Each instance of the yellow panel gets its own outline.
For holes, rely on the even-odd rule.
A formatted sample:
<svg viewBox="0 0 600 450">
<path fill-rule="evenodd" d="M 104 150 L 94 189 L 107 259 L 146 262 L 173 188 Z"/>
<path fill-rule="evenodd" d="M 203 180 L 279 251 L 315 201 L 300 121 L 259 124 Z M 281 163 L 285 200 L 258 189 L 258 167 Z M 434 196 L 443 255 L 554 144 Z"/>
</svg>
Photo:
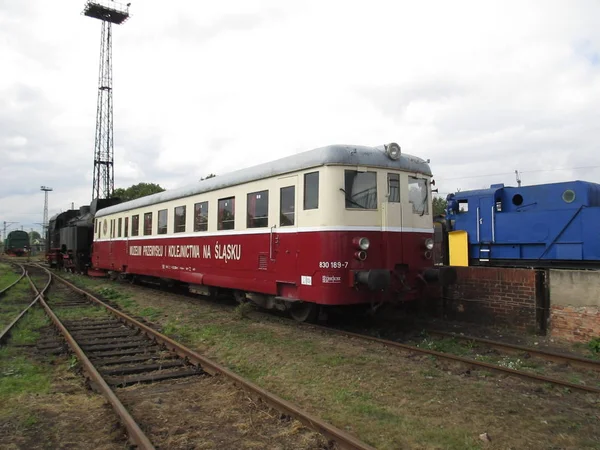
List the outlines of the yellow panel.
<svg viewBox="0 0 600 450">
<path fill-rule="evenodd" d="M 448 233 L 449 244 L 450 262 L 450 266 L 459 266 L 466 267 L 469 265 L 468 248 L 468 236 L 466 231 L 452 231 Z"/>
</svg>

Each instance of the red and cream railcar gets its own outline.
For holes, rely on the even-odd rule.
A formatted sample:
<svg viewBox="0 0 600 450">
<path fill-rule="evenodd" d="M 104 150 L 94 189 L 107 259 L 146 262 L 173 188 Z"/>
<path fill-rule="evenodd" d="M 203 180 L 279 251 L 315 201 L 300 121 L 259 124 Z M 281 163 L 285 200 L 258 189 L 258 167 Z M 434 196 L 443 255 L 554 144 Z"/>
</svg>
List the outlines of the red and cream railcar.
<svg viewBox="0 0 600 450">
<path fill-rule="evenodd" d="M 387 301 L 416 299 L 426 283 L 453 276 L 434 268 L 431 255 L 433 231 L 429 165 L 421 159 L 401 153 L 397 143 L 381 147 L 329 146 L 206 180 L 189 187 L 167 191 L 109 207 L 98 212 L 95 223 L 92 265 L 95 270 L 119 272 L 127 276 L 142 276 L 176 280 L 188 284 L 191 291 L 208 295 L 219 289 L 231 290 L 240 298 L 246 297 L 267 308 L 288 309 L 299 321 L 314 315 L 318 305 L 378 304 Z"/>
</svg>

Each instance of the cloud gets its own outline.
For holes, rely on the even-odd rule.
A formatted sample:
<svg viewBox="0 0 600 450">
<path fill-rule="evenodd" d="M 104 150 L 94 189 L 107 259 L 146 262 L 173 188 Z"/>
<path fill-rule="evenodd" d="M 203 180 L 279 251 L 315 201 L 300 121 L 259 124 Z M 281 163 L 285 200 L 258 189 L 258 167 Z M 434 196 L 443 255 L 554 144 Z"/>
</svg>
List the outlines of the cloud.
<svg viewBox="0 0 600 450">
<path fill-rule="evenodd" d="M 430 159 L 441 192 L 482 187 L 494 182 L 515 183 L 514 170 L 520 170 L 525 184 L 581 178 L 600 182 L 600 169 L 554 170 L 577 167 L 600 166 L 597 126 L 600 120 L 600 28 L 596 26 L 600 11 L 598 2 L 517 1 L 395 2 L 376 0 L 366 3 L 331 0 L 294 2 L 258 0 L 201 4 L 188 0 L 174 4 L 150 0 L 131 6 L 132 18 L 123 25 L 113 26 L 115 185 L 123 188 L 143 180 L 171 188 L 194 182 L 209 173 L 223 173 L 328 144 L 340 143 L 376 145 L 396 140 L 406 152 Z M 3 221 L 40 222 L 44 198 L 38 186 L 45 183 L 55 189 L 50 195 L 51 211 L 66 209 L 71 203 L 84 204 L 91 199 L 100 30 L 100 22 L 80 15 L 82 4 L 61 7 L 39 0 L 0 3 L 0 52 L 3 56 L 3 69 L 0 73 L 0 209 Z"/>
</svg>

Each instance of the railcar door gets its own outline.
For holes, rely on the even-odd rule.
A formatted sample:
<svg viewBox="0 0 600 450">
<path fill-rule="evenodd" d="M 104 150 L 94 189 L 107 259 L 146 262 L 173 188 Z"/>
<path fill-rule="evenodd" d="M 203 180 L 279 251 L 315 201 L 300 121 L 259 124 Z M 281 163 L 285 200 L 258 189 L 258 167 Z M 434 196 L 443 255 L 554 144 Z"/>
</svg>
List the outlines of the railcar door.
<svg viewBox="0 0 600 450">
<path fill-rule="evenodd" d="M 495 241 L 495 205 L 494 198 L 490 196 L 486 196 L 479 199 L 478 207 L 476 213 L 477 226 L 476 231 L 476 238 L 478 244 L 475 249 L 475 257 L 484 261 L 489 260 L 492 248 L 491 244 Z"/>
<path fill-rule="evenodd" d="M 110 232 L 109 239 L 110 237 L 109 248 L 109 256 L 110 268 L 114 270 L 115 264 L 115 255 L 116 251 L 115 246 L 115 237 L 116 233 L 115 226 L 115 219 L 110 219 Z"/>
<path fill-rule="evenodd" d="M 298 233 L 298 175 L 293 175 L 279 178 L 277 182 L 277 189 L 274 196 L 275 200 L 276 222 L 270 224 L 270 262 L 274 268 L 278 283 L 283 283 L 294 285 L 297 275 L 297 268 L 298 250 L 303 247 L 300 239 L 302 233 Z"/>
<path fill-rule="evenodd" d="M 478 221 L 477 227 L 478 243 L 492 243 L 495 239 L 495 204 L 492 197 L 479 198 L 479 206 L 476 214 Z"/>
<path fill-rule="evenodd" d="M 401 232 L 403 224 L 403 213 L 401 199 L 400 178 L 400 174 L 396 173 L 387 173 L 385 179 L 385 195 L 381 204 L 382 218 L 382 238 L 383 250 L 385 257 L 386 266 L 391 268 L 403 262 L 403 245 L 402 247 L 403 236 Z"/>
</svg>

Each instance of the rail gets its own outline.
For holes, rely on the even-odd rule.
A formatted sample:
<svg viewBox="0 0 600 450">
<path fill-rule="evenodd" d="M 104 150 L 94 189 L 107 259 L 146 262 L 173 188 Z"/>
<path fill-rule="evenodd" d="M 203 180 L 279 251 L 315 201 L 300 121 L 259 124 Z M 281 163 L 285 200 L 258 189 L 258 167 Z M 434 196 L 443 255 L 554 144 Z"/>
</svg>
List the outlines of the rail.
<svg viewBox="0 0 600 450">
<path fill-rule="evenodd" d="M 600 371 L 600 361 L 590 359 L 537 349 L 520 345 L 505 343 L 482 338 L 438 330 L 424 330 L 427 334 L 432 336 L 449 337 L 464 341 L 481 343 L 496 349 L 512 353 L 526 353 L 533 356 L 539 357 L 545 360 L 560 363 L 564 363 L 576 367 Z"/>
<path fill-rule="evenodd" d="M 407 351 L 425 354 L 448 360 L 462 363 L 470 366 L 481 367 L 491 371 L 508 375 L 540 383 L 548 383 L 568 388 L 582 392 L 600 394 L 600 388 L 573 383 L 553 378 L 508 368 L 489 363 L 442 352 L 422 348 L 393 341 L 362 334 L 322 326 L 313 324 L 298 324 L 303 326 L 310 327 L 329 333 L 348 336 L 360 339 L 379 343 L 387 346 L 401 349 Z"/>
</svg>

